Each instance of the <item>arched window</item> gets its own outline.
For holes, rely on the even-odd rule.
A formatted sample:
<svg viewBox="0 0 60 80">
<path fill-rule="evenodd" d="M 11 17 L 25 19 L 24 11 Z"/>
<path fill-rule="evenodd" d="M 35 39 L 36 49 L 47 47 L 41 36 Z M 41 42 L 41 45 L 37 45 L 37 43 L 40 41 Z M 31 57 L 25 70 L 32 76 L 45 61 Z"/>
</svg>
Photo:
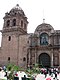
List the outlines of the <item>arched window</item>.
<svg viewBox="0 0 60 80">
<path fill-rule="evenodd" d="M 48 34 L 44 33 L 43 32 L 40 36 L 40 44 L 43 45 L 48 45 Z"/>
<path fill-rule="evenodd" d="M 7 27 L 10 26 L 10 20 L 7 20 Z"/>
<path fill-rule="evenodd" d="M 12 26 L 16 26 L 16 19 L 13 19 Z"/>
<path fill-rule="evenodd" d="M 23 61 L 26 61 L 26 58 L 24 56 Z"/>
<path fill-rule="evenodd" d="M 10 57 L 8 57 L 8 61 L 10 61 Z"/>
<path fill-rule="evenodd" d="M 11 41 L 11 36 L 9 36 L 8 39 L 8 41 Z"/>
</svg>

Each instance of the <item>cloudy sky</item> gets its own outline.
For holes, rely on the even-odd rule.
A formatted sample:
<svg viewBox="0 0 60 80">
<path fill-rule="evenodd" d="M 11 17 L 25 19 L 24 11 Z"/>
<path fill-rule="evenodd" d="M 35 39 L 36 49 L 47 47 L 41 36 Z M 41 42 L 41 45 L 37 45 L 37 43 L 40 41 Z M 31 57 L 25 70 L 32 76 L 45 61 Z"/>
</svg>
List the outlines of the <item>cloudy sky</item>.
<svg viewBox="0 0 60 80">
<path fill-rule="evenodd" d="M 43 18 L 45 18 L 45 22 L 52 25 L 55 30 L 58 29 L 56 30 L 60 29 L 60 0 L 1 0 L 0 3 L 0 29 L 2 29 L 3 25 L 3 21 L 4 23 L 3 18 L 6 12 L 9 12 L 12 8 L 16 6 L 16 4 L 20 4 L 18 5 L 23 9 L 25 13 L 28 18 L 28 23 L 29 21 L 28 28 L 28 33 L 33 33 L 38 25 L 42 23 L 43 22 Z"/>
</svg>

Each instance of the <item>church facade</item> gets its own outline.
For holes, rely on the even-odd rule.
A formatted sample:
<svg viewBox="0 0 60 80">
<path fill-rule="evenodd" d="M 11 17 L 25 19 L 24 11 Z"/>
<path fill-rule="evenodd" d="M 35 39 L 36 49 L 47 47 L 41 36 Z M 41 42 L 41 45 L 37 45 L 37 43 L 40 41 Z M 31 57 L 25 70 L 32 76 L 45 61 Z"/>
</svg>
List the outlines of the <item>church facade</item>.
<svg viewBox="0 0 60 80">
<path fill-rule="evenodd" d="M 44 22 L 42 24 L 38 25 L 34 32 L 35 33 L 29 33 L 28 35 L 27 30 L 28 23 L 27 18 L 24 12 L 19 6 L 18 4 L 13 8 L 9 11 L 10 12 L 5 13 L 5 15 L 3 19 L 4 19 L 4 23 L 3 28 L 1 31 L 2 35 L 2 38 L 0 50 L 0 66 L 7 65 L 8 63 L 12 63 L 18 65 L 18 66 L 26 68 L 27 67 L 31 67 L 35 64 L 37 64 L 35 63 L 41 64 L 45 67 L 60 66 L 60 30 L 54 30 L 54 29 L 51 25 Z"/>
</svg>

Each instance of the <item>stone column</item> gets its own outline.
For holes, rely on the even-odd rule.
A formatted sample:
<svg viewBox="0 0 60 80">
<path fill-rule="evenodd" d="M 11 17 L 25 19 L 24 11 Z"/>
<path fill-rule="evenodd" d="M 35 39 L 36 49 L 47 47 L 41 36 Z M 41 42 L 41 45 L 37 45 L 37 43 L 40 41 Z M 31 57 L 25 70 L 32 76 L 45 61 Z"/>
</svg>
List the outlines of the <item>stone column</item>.
<svg viewBox="0 0 60 80">
<path fill-rule="evenodd" d="M 28 64 L 30 68 L 30 48 L 29 50 L 29 60 Z"/>
<path fill-rule="evenodd" d="M 35 50 L 35 65 L 36 63 L 36 48 Z"/>
<path fill-rule="evenodd" d="M 51 55 L 51 65 L 53 68 L 53 50 L 52 48 Z"/>
<path fill-rule="evenodd" d="M 60 65 L 60 48 L 59 50 L 59 67 Z"/>
<path fill-rule="evenodd" d="M 48 41 L 50 45 L 51 43 L 51 39 L 50 41 L 51 37 L 49 35 L 49 40 Z"/>
<path fill-rule="evenodd" d="M 17 65 L 19 65 L 19 36 L 21 35 L 17 34 L 16 35 L 18 44 L 17 49 Z"/>
<path fill-rule="evenodd" d="M 40 46 L 40 32 L 38 35 L 38 46 Z"/>
<path fill-rule="evenodd" d="M 53 66 L 53 54 L 52 52 L 51 64 L 52 68 Z"/>
</svg>

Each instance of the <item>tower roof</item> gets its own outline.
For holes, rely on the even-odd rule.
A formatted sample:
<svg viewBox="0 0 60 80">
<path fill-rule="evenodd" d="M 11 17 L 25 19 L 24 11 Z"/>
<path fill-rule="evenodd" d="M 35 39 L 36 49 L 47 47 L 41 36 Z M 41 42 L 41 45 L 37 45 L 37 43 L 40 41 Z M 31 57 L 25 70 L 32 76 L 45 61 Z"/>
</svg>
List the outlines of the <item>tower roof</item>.
<svg viewBox="0 0 60 80">
<path fill-rule="evenodd" d="M 17 14 L 22 15 L 27 18 L 24 12 L 20 6 L 19 5 L 18 3 L 16 6 L 12 8 L 9 12 L 5 13 L 5 17 L 7 17 L 11 15 L 16 15 Z"/>
<path fill-rule="evenodd" d="M 25 16 L 25 14 L 21 7 L 20 8 L 19 4 L 18 4 L 10 10 L 10 13 L 14 13 L 13 12 L 21 14 Z"/>
</svg>

